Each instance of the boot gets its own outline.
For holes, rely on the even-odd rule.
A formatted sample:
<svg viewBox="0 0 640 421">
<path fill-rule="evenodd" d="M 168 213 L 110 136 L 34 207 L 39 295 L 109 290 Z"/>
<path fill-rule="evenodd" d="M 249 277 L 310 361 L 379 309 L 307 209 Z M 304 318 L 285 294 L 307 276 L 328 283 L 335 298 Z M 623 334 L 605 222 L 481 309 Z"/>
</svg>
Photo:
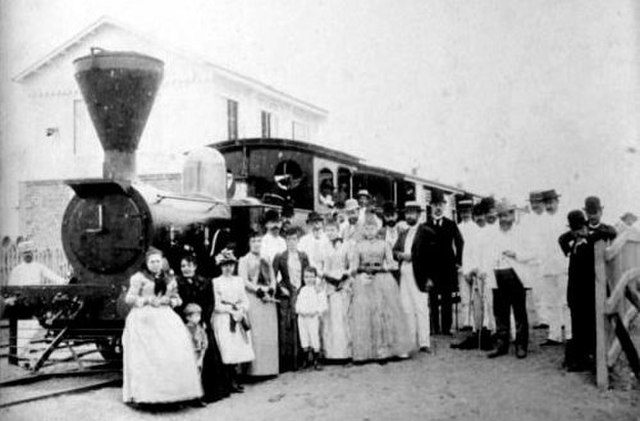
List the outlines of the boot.
<svg viewBox="0 0 640 421">
<path fill-rule="evenodd" d="M 313 366 L 314 370 L 318 371 L 322 371 L 323 369 L 319 362 L 320 357 L 320 353 L 318 352 L 313 352 Z"/>
</svg>

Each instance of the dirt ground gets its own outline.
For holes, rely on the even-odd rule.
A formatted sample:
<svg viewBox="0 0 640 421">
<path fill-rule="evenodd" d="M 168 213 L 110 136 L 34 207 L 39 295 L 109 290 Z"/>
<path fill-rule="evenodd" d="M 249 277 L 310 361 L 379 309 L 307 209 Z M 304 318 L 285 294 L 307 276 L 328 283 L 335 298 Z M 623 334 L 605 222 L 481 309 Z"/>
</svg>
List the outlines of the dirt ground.
<svg viewBox="0 0 640 421">
<path fill-rule="evenodd" d="M 153 412 L 136 410 L 121 403 L 121 389 L 113 388 L 41 401 L 0 410 L 0 420 L 103 420 L 107 421 L 160 419 L 165 420 L 364 420 L 546 420 L 593 420 L 640 421 L 640 392 L 636 384 L 600 393 L 594 385 L 593 376 L 587 373 L 565 373 L 560 367 L 563 356 L 562 347 L 533 348 L 527 359 L 519 360 L 512 355 L 489 361 L 483 351 L 461 351 L 449 349 L 449 338 L 434 337 L 434 354 L 421 353 L 409 360 L 379 365 L 328 366 L 321 372 L 309 371 L 285 374 L 275 379 L 248 385 L 245 392 L 203 408 L 177 408 Z"/>
</svg>

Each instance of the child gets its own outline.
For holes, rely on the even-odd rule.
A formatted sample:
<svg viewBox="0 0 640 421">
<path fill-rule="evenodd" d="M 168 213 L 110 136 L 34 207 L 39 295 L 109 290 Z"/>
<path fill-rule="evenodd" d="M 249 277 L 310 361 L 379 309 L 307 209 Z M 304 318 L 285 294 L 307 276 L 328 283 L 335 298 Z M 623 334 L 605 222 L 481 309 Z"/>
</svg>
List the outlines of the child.
<svg viewBox="0 0 640 421">
<path fill-rule="evenodd" d="M 300 290 L 297 299 L 295 307 L 297 315 L 299 336 L 301 346 L 305 352 L 307 362 L 312 356 L 314 369 L 319 370 L 323 369 L 319 365 L 320 343 L 320 317 L 327 309 L 326 295 L 324 289 L 317 279 L 317 270 L 313 267 L 309 266 L 304 269 L 303 275 L 304 285 Z"/>
<path fill-rule="evenodd" d="M 198 366 L 200 370 L 202 370 L 204 355 L 208 346 L 208 342 L 206 332 L 201 322 L 201 317 L 202 309 L 198 304 L 190 303 L 184 308 L 184 313 L 186 320 L 186 325 L 191 335 L 193 342 Z"/>
</svg>

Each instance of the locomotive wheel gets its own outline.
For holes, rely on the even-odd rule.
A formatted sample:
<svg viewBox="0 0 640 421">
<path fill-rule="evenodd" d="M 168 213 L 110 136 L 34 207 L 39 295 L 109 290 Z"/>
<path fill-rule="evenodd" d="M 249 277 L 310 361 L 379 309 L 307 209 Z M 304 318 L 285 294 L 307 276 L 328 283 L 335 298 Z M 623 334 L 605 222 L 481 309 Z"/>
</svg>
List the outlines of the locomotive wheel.
<svg viewBox="0 0 640 421">
<path fill-rule="evenodd" d="M 107 338 L 101 339 L 96 342 L 97 347 L 99 352 L 105 360 L 109 363 L 116 363 L 121 364 L 123 356 L 121 338 L 119 337 L 109 337 Z"/>
</svg>

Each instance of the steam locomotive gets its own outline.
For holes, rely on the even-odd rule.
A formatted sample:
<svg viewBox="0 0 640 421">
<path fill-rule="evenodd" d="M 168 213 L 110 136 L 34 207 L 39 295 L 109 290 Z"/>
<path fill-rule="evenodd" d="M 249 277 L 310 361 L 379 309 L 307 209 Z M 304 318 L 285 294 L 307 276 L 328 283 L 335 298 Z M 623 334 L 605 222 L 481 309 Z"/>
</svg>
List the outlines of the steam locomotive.
<svg viewBox="0 0 640 421">
<path fill-rule="evenodd" d="M 281 139 L 241 139 L 212 144 L 188 153 L 184 167 L 182 193 L 162 191 L 136 181 L 136 150 L 163 76 L 163 61 L 134 52 L 113 52 L 92 48 L 91 54 L 74 60 L 76 78 L 104 151 L 103 178 L 70 180 L 66 182 L 75 193 L 63 216 L 61 235 L 64 251 L 74 270 L 74 281 L 67 285 L 4 287 L 3 296 L 17 296 L 17 301 L 7 316 L 15 318 L 37 316 L 41 325 L 57 334 L 33 369 L 41 367 L 51 352 L 65 339 L 78 338 L 95 342 L 106 359 L 117 359 L 120 353 L 119 340 L 127 312 L 124 297 L 129 278 L 143 263 L 146 250 L 152 245 L 162 249 L 174 263 L 184 244 L 192 245 L 200 259 L 200 268 L 204 275 L 213 275 L 212 256 L 233 238 L 240 254 L 248 249 L 247 232 L 258 225 L 265 210 L 288 204 L 294 209 L 293 218 L 301 222 L 309 211 L 330 212 L 335 194 L 352 197 L 358 189 L 366 188 L 379 200 L 393 200 L 400 205 L 409 200 L 427 201 L 430 189 L 438 188 L 453 196 L 466 193 L 461 189 L 368 165 L 352 155 L 298 141 Z"/>
</svg>

